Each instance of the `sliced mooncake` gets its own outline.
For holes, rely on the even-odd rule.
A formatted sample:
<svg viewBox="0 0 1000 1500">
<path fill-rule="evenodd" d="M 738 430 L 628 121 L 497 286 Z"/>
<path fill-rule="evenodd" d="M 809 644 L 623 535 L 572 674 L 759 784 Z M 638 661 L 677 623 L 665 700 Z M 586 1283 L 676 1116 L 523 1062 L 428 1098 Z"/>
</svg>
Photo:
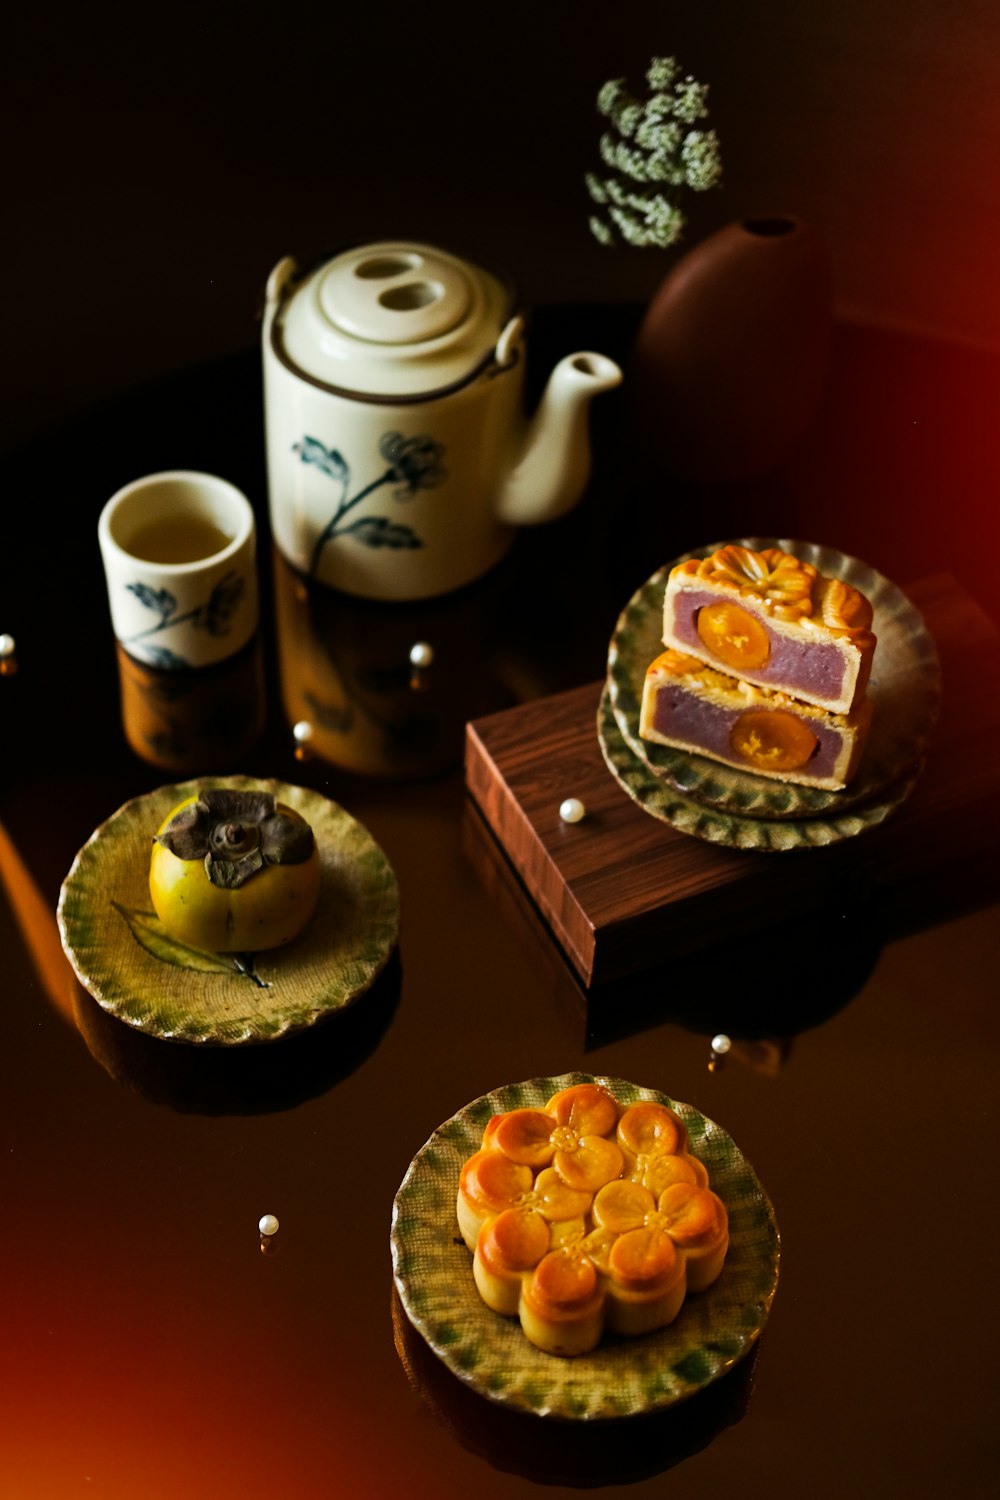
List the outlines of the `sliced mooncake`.
<svg viewBox="0 0 1000 1500">
<path fill-rule="evenodd" d="M 748 683 L 779 691 L 832 712 L 848 714 L 865 693 L 876 642 L 871 630 L 873 608 L 859 591 L 841 580 L 820 574 L 813 565 L 775 547 L 759 552 L 734 544 L 722 547 L 705 559 L 689 559 L 672 568 L 664 598 L 663 642 L 666 646 L 696 656 Z"/>
<path fill-rule="evenodd" d="M 645 676 L 639 722 L 639 736 L 648 741 L 707 756 L 732 767 L 777 780 L 835 790 L 844 789 L 856 770 L 867 739 L 871 717 L 871 703 L 864 696 L 850 714 L 837 714 L 729 676 L 684 653 L 670 649 L 650 664 Z"/>
<path fill-rule="evenodd" d="M 688 1291 L 702 1291 L 720 1275 L 728 1245 L 728 1216 L 723 1202 L 709 1189 L 707 1169 L 689 1151 L 685 1124 L 664 1104 L 642 1101 L 623 1109 L 609 1092 L 597 1084 L 580 1084 L 558 1092 L 540 1109 L 515 1109 L 488 1122 L 480 1149 L 462 1165 L 456 1212 L 465 1243 L 473 1253 L 473 1277 L 482 1298 L 495 1313 L 518 1317 L 526 1337 L 544 1352 L 566 1356 L 586 1353 L 596 1346 L 606 1328 L 630 1337 L 662 1327 L 676 1319 Z"/>
</svg>

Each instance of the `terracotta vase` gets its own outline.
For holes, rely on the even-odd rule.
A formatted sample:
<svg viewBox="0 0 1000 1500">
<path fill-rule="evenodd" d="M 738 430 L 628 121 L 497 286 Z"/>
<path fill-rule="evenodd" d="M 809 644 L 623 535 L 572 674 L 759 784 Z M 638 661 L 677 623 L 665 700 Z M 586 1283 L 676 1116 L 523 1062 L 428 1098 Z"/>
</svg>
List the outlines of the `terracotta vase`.
<svg viewBox="0 0 1000 1500">
<path fill-rule="evenodd" d="M 647 310 L 634 347 L 629 386 L 640 437 L 648 457 L 663 471 L 703 481 L 733 481 L 756 476 L 779 465 L 801 438 L 817 409 L 825 376 L 832 319 L 832 276 L 828 254 L 819 234 L 795 217 L 750 218 L 727 226 L 694 248 L 668 274 Z"/>
</svg>

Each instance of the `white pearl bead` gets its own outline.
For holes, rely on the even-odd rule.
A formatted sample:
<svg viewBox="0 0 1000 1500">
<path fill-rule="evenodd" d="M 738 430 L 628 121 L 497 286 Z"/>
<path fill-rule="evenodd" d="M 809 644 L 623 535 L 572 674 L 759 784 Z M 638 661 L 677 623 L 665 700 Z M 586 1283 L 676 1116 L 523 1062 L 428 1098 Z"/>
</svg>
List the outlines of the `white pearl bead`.
<svg viewBox="0 0 1000 1500">
<path fill-rule="evenodd" d="M 297 722 L 294 726 L 292 732 L 295 740 L 299 745 L 304 744 L 312 739 L 314 731 L 312 724 L 305 720 Z"/>
<path fill-rule="evenodd" d="M 569 797 L 562 802 L 559 809 L 559 816 L 563 822 L 574 824 L 580 822 L 586 815 L 586 808 L 583 802 L 575 797 Z"/>
<path fill-rule="evenodd" d="M 15 639 L 10 633 L 4 633 L 0 635 L 0 658 L 5 658 L 14 654 L 15 648 Z"/>
<path fill-rule="evenodd" d="M 720 1033 L 713 1038 L 711 1044 L 711 1048 L 714 1053 L 718 1055 L 725 1055 L 730 1051 L 732 1044 L 730 1037 L 726 1034 Z"/>
<path fill-rule="evenodd" d="M 434 661 L 434 650 L 430 643 L 422 641 L 414 644 L 410 649 L 409 658 L 411 665 L 419 669 L 428 668 Z"/>
<path fill-rule="evenodd" d="M 259 1231 L 261 1235 L 268 1237 L 272 1236 L 277 1233 L 279 1226 L 279 1222 L 276 1216 L 272 1214 L 264 1214 L 259 1221 Z"/>
</svg>

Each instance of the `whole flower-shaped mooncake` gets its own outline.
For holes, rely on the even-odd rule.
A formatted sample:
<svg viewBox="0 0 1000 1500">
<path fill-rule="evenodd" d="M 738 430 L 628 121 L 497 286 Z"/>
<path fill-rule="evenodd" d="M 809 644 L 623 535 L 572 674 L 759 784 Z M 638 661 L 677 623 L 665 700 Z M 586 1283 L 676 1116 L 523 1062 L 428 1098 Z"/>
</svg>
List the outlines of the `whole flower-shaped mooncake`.
<svg viewBox="0 0 1000 1500">
<path fill-rule="evenodd" d="M 461 1168 L 457 1204 L 458 1223 L 473 1258 L 473 1275 L 482 1298 L 496 1313 L 519 1317 L 528 1340 L 549 1354 L 578 1355 L 595 1348 L 606 1328 L 630 1337 L 661 1327 L 675 1319 L 688 1292 L 702 1291 L 720 1275 L 728 1244 L 727 1210 L 709 1187 L 707 1170 L 689 1151 L 684 1123 L 664 1104 L 640 1101 L 624 1109 L 598 1084 L 579 1084 L 556 1093 L 542 1109 L 516 1109 L 490 1119 L 479 1150 Z"/>
</svg>

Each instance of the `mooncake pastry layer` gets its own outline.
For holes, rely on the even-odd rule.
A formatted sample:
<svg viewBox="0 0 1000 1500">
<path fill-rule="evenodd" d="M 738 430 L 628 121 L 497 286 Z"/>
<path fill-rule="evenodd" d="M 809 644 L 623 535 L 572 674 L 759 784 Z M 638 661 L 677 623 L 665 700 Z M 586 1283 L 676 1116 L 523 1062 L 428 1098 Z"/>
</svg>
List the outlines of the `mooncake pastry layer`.
<svg viewBox="0 0 1000 1500">
<path fill-rule="evenodd" d="M 624 1107 L 601 1085 L 586 1083 L 559 1090 L 542 1108 L 519 1108 L 491 1118 L 483 1133 L 481 1148 L 463 1162 L 459 1177 L 456 1214 L 466 1246 L 473 1252 L 473 1277 L 482 1300 L 497 1314 L 518 1318 L 528 1340 L 546 1353 L 571 1357 L 594 1350 L 606 1329 L 631 1337 L 664 1327 L 676 1318 L 689 1291 L 705 1290 L 721 1273 L 729 1241 L 728 1216 L 722 1200 L 710 1189 L 706 1167 L 690 1153 L 686 1128 L 678 1115 L 663 1104 L 645 1100 Z"/>
<path fill-rule="evenodd" d="M 750 684 L 773 689 L 832 712 L 848 714 L 864 694 L 876 642 L 871 630 L 872 608 L 865 596 L 844 581 L 820 574 L 815 566 L 775 547 L 759 552 L 729 544 L 703 559 L 689 558 L 670 571 L 664 595 L 663 644 L 696 657 Z"/>
<path fill-rule="evenodd" d="M 781 781 L 834 790 L 844 789 L 856 771 L 867 740 L 871 718 L 871 702 L 863 697 L 849 715 L 835 714 L 777 692 L 762 689 L 719 672 L 693 656 L 671 649 L 658 656 L 645 674 L 638 729 L 642 739 L 706 756 L 732 767 Z"/>
</svg>

